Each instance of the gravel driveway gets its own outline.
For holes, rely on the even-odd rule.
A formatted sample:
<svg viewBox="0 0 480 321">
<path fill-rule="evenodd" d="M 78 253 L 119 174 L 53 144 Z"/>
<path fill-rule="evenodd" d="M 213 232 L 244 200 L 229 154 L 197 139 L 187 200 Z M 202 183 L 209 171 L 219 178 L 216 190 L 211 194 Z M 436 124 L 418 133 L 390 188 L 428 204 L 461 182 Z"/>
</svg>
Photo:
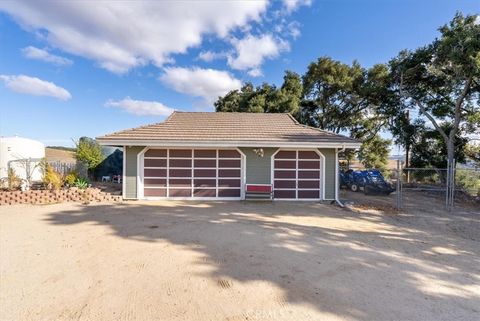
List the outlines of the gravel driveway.
<svg viewBox="0 0 480 321">
<path fill-rule="evenodd" d="M 0 320 L 200 320 L 432 320 L 480 320 L 480 214 L 476 212 L 395 214 L 364 210 L 356 212 L 316 203 L 172 202 L 132 202 L 116 205 L 88 205 L 63 204 L 44 206 L 13 206 L 0 208 Z"/>
</svg>

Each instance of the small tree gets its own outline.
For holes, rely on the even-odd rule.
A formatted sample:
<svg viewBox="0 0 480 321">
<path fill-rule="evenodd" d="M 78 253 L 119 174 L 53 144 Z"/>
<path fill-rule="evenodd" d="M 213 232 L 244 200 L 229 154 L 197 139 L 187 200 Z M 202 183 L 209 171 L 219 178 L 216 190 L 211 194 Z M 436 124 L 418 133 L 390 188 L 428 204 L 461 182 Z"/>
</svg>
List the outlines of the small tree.
<svg viewBox="0 0 480 321">
<path fill-rule="evenodd" d="M 7 178 L 8 182 L 8 189 L 11 190 L 15 190 L 19 188 L 21 183 L 21 181 L 20 177 L 16 174 L 14 169 L 10 167 L 11 168 L 8 168 Z"/>
<path fill-rule="evenodd" d="M 395 85 L 405 102 L 398 108 L 405 107 L 426 118 L 441 136 L 446 146 L 448 163 L 453 164 L 454 159 L 460 133 L 464 134 L 478 130 L 480 123 L 480 111 L 478 105 L 480 86 L 480 25 L 477 20 L 477 16 L 465 16 L 458 12 L 452 21 L 439 29 L 441 36 L 430 44 L 412 52 L 404 51 L 400 53 L 398 57 L 392 60 L 390 64 Z M 444 129 L 448 127 L 448 132 Z"/>
<path fill-rule="evenodd" d="M 86 164 L 89 177 L 93 171 L 105 158 L 102 152 L 100 145 L 94 140 L 90 138 L 86 137 L 81 137 L 76 144 L 75 158 L 80 161 Z"/>
<path fill-rule="evenodd" d="M 362 145 L 358 154 L 360 160 L 363 165 L 367 168 L 376 168 L 381 170 L 385 170 L 388 162 L 389 148 L 391 144 L 391 140 L 382 138 L 378 135 L 369 140 L 365 141 Z"/>
<path fill-rule="evenodd" d="M 42 161 L 43 175 L 42 180 L 45 187 L 46 188 L 52 190 L 58 190 L 61 188 L 62 184 L 62 179 L 60 174 L 54 170 L 52 166 L 45 160 Z"/>
</svg>

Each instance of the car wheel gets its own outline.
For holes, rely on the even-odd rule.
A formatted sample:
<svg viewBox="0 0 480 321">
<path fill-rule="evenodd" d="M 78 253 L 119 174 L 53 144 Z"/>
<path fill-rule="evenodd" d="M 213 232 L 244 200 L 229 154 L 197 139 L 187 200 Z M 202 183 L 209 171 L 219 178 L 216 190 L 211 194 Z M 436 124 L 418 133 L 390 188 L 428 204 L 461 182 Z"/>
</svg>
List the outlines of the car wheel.
<svg viewBox="0 0 480 321">
<path fill-rule="evenodd" d="M 354 192 L 358 192 L 359 190 L 359 186 L 356 184 L 351 184 L 350 186 L 350 190 Z"/>
</svg>

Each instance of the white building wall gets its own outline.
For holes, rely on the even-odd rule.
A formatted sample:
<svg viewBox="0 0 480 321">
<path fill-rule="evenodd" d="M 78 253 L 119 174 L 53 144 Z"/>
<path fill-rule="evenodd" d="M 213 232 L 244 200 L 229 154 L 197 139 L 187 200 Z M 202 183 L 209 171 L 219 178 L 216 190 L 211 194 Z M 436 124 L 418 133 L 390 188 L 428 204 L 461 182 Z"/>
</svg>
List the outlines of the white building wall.
<svg viewBox="0 0 480 321">
<path fill-rule="evenodd" d="M 14 136 L 16 137 L 0 137 L 0 178 L 8 177 L 8 166 L 9 162 L 17 175 L 23 179 L 27 179 L 27 171 L 25 167 L 25 162 L 10 162 L 14 160 L 29 159 L 39 160 L 45 157 L 45 147 L 43 143 L 30 139 Z M 32 162 L 30 170 L 32 181 L 40 181 L 42 178 L 42 172 L 37 162 Z"/>
</svg>

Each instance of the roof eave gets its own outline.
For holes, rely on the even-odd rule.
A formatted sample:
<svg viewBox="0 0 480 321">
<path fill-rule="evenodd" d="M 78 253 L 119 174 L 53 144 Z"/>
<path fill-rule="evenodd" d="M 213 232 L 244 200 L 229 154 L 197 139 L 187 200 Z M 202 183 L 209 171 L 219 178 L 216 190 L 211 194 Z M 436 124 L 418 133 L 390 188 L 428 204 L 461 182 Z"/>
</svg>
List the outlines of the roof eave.
<svg viewBox="0 0 480 321">
<path fill-rule="evenodd" d="M 357 149 L 361 147 L 361 142 L 350 141 L 328 142 L 309 142 L 287 141 L 210 141 L 206 140 L 200 141 L 185 140 L 171 141 L 160 140 L 120 139 L 109 139 L 100 137 L 96 139 L 100 145 L 113 146 L 142 146 L 165 147 L 278 147 L 293 148 L 297 147 L 324 148 L 340 148 Z"/>
</svg>

